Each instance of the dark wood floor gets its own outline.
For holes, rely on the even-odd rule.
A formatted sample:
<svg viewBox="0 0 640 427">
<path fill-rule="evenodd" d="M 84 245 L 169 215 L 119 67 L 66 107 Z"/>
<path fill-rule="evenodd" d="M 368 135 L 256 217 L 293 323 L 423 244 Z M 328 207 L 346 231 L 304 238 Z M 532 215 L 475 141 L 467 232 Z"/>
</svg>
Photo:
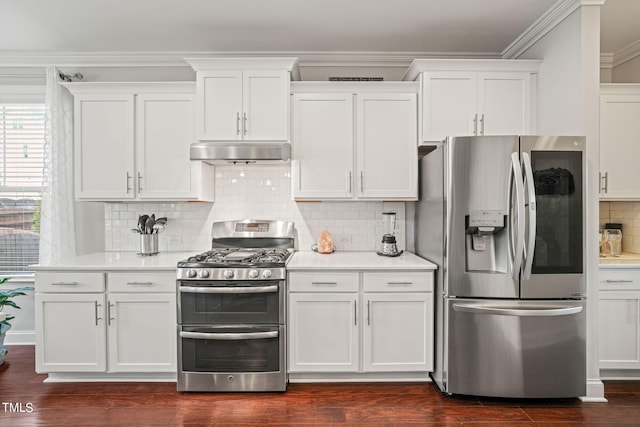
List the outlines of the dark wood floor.
<svg viewBox="0 0 640 427">
<path fill-rule="evenodd" d="M 45 376 L 34 374 L 34 351 L 32 346 L 11 346 L 7 363 L 0 368 L 0 426 L 31 426 L 38 425 L 77 426 L 112 425 L 116 426 L 243 425 L 370 426 L 451 425 L 488 426 L 566 426 L 573 425 L 606 426 L 640 426 L 640 382 L 606 382 L 605 389 L 608 403 L 583 403 L 576 399 L 544 400 L 515 400 L 443 396 L 433 384 L 382 383 L 368 384 L 290 384 L 287 393 L 239 393 L 231 394 L 211 393 L 197 394 L 176 392 L 174 383 L 43 383 Z"/>
</svg>

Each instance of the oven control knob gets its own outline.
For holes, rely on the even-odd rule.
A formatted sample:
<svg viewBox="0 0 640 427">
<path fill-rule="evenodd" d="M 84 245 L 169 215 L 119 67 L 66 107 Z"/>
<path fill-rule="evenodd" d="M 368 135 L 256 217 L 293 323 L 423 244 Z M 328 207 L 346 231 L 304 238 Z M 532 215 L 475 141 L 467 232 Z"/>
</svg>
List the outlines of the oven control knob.
<svg viewBox="0 0 640 427">
<path fill-rule="evenodd" d="M 202 278 L 208 278 L 210 274 L 209 271 L 209 270 L 204 269 L 199 272 L 199 277 Z"/>
<path fill-rule="evenodd" d="M 264 270 L 263 273 L 263 277 L 265 278 L 269 278 L 273 275 L 272 274 L 271 270 Z"/>
<path fill-rule="evenodd" d="M 223 277 L 226 279 L 230 279 L 234 277 L 234 271 L 232 270 L 228 269 L 223 272 Z"/>
<path fill-rule="evenodd" d="M 248 274 L 248 275 L 250 279 L 254 279 L 258 278 L 259 274 L 260 273 L 256 270 L 250 270 Z"/>
<path fill-rule="evenodd" d="M 189 278 L 195 278 L 197 274 L 196 270 L 190 269 L 186 271 L 186 276 Z"/>
</svg>

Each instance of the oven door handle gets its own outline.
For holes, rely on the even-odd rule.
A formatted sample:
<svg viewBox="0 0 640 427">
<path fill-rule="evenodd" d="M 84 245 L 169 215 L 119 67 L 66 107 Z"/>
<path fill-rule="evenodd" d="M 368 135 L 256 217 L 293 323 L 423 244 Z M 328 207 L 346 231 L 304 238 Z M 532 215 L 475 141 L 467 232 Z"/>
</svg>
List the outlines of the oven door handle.
<svg viewBox="0 0 640 427">
<path fill-rule="evenodd" d="M 179 292 L 192 293 L 222 294 L 234 294 L 257 293 L 271 293 L 278 292 L 278 285 L 273 285 L 269 286 L 264 286 L 250 287 L 246 286 L 224 287 L 194 287 L 182 286 L 178 288 Z"/>
<path fill-rule="evenodd" d="M 206 333 L 182 331 L 180 333 L 180 337 L 184 338 L 201 339 L 224 340 L 241 340 L 260 339 L 277 338 L 280 332 L 276 331 L 243 333 Z"/>
</svg>

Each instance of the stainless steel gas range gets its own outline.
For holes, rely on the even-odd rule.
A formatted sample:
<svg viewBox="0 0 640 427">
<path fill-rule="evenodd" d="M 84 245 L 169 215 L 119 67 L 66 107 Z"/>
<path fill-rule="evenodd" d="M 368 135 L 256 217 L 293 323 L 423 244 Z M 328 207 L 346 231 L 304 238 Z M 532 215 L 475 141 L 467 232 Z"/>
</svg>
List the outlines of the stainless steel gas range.
<svg viewBox="0 0 640 427">
<path fill-rule="evenodd" d="M 179 262 L 177 278 L 178 324 L 178 366 L 177 385 L 178 391 L 216 391 L 231 392 L 262 391 L 285 391 L 287 385 L 285 349 L 286 337 L 285 313 L 286 277 L 285 265 L 294 251 L 294 223 L 286 221 L 256 220 L 214 222 L 212 228 L 212 249 Z"/>
</svg>

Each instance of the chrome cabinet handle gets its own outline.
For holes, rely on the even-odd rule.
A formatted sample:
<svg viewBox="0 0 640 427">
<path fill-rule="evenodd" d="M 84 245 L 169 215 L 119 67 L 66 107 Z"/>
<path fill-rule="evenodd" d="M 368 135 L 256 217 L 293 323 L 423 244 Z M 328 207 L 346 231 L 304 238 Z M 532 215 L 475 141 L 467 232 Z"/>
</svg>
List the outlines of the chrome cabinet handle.
<svg viewBox="0 0 640 427">
<path fill-rule="evenodd" d="M 51 283 L 51 285 L 56 286 L 76 286 L 80 283 L 73 281 L 75 282 L 55 282 Z"/>
<path fill-rule="evenodd" d="M 603 177 L 600 172 L 600 192 L 606 194 L 608 193 L 608 172 L 605 172 Z"/>
<path fill-rule="evenodd" d="M 473 136 L 478 135 L 477 128 L 477 118 L 478 114 L 476 113 L 474 114 L 473 125 Z"/>
<path fill-rule="evenodd" d="M 276 331 L 260 332 L 248 333 L 207 333 L 195 332 L 181 331 L 179 335 L 183 338 L 202 339 L 225 340 L 237 340 L 260 339 L 277 338 L 280 332 Z"/>
<path fill-rule="evenodd" d="M 140 173 L 141 172 L 137 172 L 138 184 L 138 191 L 142 191 L 143 189 L 142 185 L 141 184 L 142 177 Z"/>
<path fill-rule="evenodd" d="M 352 193 L 352 171 L 349 171 L 348 183 L 349 185 L 349 190 L 348 192 L 350 196 Z"/>
<path fill-rule="evenodd" d="M 311 282 L 312 285 L 336 285 L 339 283 L 335 282 Z"/>
<path fill-rule="evenodd" d="M 413 285 L 413 282 L 409 282 L 405 281 L 406 282 L 398 281 L 391 281 L 386 283 L 389 285 L 401 285 L 408 286 Z"/>
<path fill-rule="evenodd" d="M 243 135 L 247 135 L 247 117 L 246 112 L 243 112 Z"/>
<path fill-rule="evenodd" d="M 354 325 L 357 326 L 357 301 L 354 301 Z"/>
<path fill-rule="evenodd" d="M 129 193 L 132 189 L 130 183 L 132 177 L 129 172 L 126 172 L 126 180 L 127 178 L 126 185 L 126 192 Z"/>
<path fill-rule="evenodd" d="M 362 195 L 364 192 L 364 174 L 362 170 L 360 172 L 360 191 Z"/>
<path fill-rule="evenodd" d="M 484 135 L 484 113 L 482 113 L 480 120 L 481 128 L 480 135 Z"/>
<path fill-rule="evenodd" d="M 607 278 L 606 283 L 633 283 L 633 280 L 628 280 L 624 279 L 616 280 L 608 279 Z"/>
<path fill-rule="evenodd" d="M 149 286 L 153 285 L 153 282 L 128 282 L 125 284 L 132 286 Z"/>
<path fill-rule="evenodd" d="M 240 114 L 241 113 L 237 112 L 236 123 L 236 135 L 240 135 Z"/>
<path fill-rule="evenodd" d="M 368 300 L 367 303 L 367 325 L 370 326 L 370 300 Z"/>
<path fill-rule="evenodd" d="M 95 304 L 94 308 L 95 314 L 95 325 L 98 326 L 98 321 L 102 319 L 102 317 L 99 317 L 98 314 L 98 307 L 101 307 L 102 305 L 103 304 L 99 304 L 96 300 L 94 303 Z"/>
<path fill-rule="evenodd" d="M 113 320 L 115 320 L 116 319 L 111 316 L 111 308 L 115 305 L 110 302 L 109 301 L 107 308 L 107 314 L 108 324 L 110 327 L 112 319 Z"/>
</svg>

